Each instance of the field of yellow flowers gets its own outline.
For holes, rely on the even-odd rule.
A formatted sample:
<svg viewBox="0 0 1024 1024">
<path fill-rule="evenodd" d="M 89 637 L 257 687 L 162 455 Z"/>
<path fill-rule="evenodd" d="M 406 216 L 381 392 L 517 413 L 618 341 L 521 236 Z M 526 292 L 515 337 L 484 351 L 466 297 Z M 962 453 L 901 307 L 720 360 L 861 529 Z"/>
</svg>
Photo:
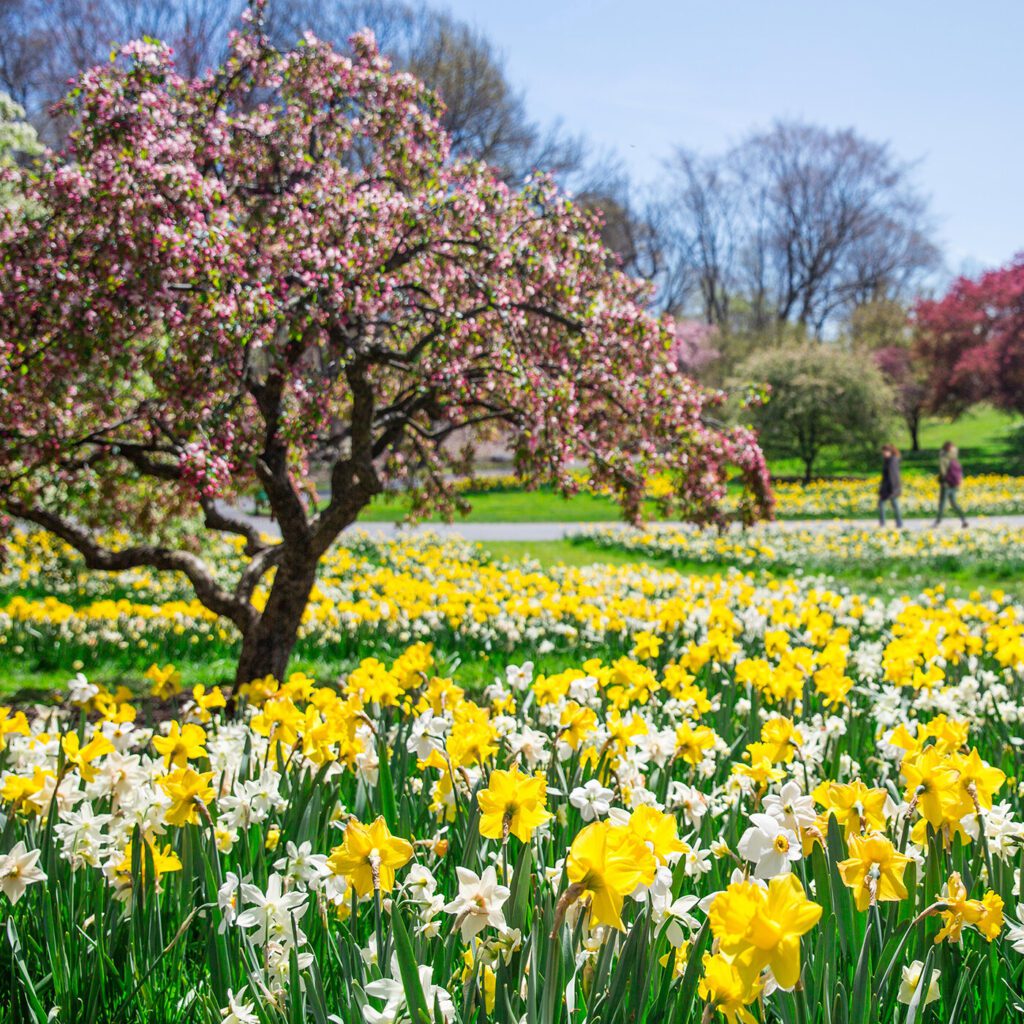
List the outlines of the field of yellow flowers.
<svg viewBox="0 0 1024 1024">
<path fill-rule="evenodd" d="M 169 578 L 136 573 L 105 580 L 84 575 L 69 552 L 41 535 L 19 534 L 0 580 L 0 666 L 25 659 L 68 666 L 68 683 L 56 703 L 0 707 L 0 1019 L 13 1022 L 286 1024 L 740 1022 L 1004 1022 L 1024 1015 L 1024 931 L 1018 909 L 1024 853 L 1020 767 L 1024 705 L 1024 608 L 997 592 L 956 600 L 935 589 L 913 597 L 861 596 L 806 579 L 765 579 L 736 570 L 700 577 L 638 565 L 545 570 L 490 564 L 468 544 L 354 539 L 327 563 L 304 628 L 304 649 L 332 649 L 343 667 L 328 678 L 258 679 L 235 694 L 214 684 L 183 688 L 179 665 L 231 650 L 235 638 Z M 145 671 L 147 691 L 118 687 L 92 673 L 101 655 L 116 652 Z"/>
</svg>

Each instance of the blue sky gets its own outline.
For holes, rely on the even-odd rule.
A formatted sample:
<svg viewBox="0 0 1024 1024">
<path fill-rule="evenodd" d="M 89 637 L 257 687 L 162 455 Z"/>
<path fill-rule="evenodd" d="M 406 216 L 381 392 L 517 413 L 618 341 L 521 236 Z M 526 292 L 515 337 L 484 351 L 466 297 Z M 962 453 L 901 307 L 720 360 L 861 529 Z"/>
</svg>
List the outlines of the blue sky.
<svg viewBox="0 0 1024 1024">
<path fill-rule="evenodd" d="M 950 271 L 969 272 L 1007 260 L 1024 246 L 1024 0 L 977 0 L 973 3 L 913 0 L 638 0 L 448 0 L 451 12 L 483 29 L 503 53 L 510 79 L 525 90 L 532 114 L 543 120 L 561 119 L 567 129 L 585 134 L 597 148 L 615 150 L 639 180 L 654 179 L 663 158 L 679 143 L 708 153 L 719 150 L 778 117 L 799 118 L 834 127 L 853 127 L 867 137 L 889 142 L 899 158 L 917 161 L 916 181 L 930 199 Z"/>
</svg>

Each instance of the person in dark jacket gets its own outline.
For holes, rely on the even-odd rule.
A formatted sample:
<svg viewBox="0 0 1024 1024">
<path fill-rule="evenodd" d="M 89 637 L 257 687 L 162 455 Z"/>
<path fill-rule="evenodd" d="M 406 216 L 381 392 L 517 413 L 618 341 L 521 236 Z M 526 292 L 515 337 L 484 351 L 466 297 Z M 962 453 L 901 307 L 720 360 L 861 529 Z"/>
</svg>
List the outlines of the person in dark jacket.
<svg viewBox="0 0 1024 1024">
<path fill-rule="evenodd" d="M 897 528 L 902 528 L 902 520 L 898 500 L 902 491 L 902 485 L 900 471 L 900 451 L 893 445 L 887 444 L 882 447 L 883 464 L 879 492 L 878 510 L 879 522 L 882 527 L 886 526 L 885 515 L 885 503 L 890 502 L 894 514 Z"/>
<path fill-rule="evenodd" d="M 951 509 L 960 517 L 962 527 L 967 528 L 967 520 L 957 500 L 959 488 L 963 480 L 963 470 L 958 458 L 958 448 L 950 441 L 946 441 L 942 447 L 939 457 L 939 477 L 940 491 L 938 511 L 933 527 L 940 525 L 942 521 L 946 502 L 948 501 Z"/>
</svg>

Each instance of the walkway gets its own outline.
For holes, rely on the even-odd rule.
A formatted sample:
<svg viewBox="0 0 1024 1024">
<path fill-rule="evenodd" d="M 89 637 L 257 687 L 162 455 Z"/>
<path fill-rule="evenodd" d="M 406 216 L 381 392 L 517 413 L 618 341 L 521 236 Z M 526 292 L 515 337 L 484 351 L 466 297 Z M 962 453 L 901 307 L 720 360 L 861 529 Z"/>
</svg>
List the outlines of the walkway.
<svg viewBox="0 0 1024 1024">
<path fill-rule="evenodd" d="M 622 522 L 514 522 L 510 523 L 457 521 L 453 523 L 425 523 L 404 527 L 394 523 L 374 522 L 360 522 L 350 529 L 364 531 L 374 537 L 381 538 L 393 537 L 401 531 L 409 533 L 434 533 L 445 537 L 456 536 L 479 542 L 502 541 L 536 542 L 561 540 L 589 529 L 621 526 Z M 877 529 L 877 521 L 872 519 L 847 520 L 821 519 L 817 520 L 781 520 L 773 526 L 785 530 L 811 529 L 816 531 L 843 526 Z M 1024 527 L 1024 515 L 973 517 L 968 522 L 981 526 L 1003 526 Z M 231 512 L 257 525 L 270 536 L 280 535 L 277 526 L 269 518 L 251 516 L 235 508 Z M 903 527 L 914 533 L 931 527 L 931 518 L 907 519 Z M 954 519 L 946 519 L 940 529 L 951 530 L 959 526 Z M 672 527 L 681 525 L 677 523 L 657 523 L 652 526 Z"/>
</svg>

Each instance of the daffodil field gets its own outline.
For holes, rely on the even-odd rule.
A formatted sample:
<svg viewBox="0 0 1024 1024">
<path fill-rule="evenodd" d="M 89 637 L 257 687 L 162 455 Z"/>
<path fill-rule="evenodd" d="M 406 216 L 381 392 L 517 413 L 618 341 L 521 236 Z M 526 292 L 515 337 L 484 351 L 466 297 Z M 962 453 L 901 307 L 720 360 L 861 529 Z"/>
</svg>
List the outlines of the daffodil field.
<svg viewBox="0 0 1024 1024">
<path fill-rule="evenodd" d="M 1024 850 L 1024 607 L 1002 591 L 861 594 L 807 575 L 782 578 L 755 573 L 829 546 L 850 552 L 850 539 L 759 532 L 738 537 L 617 533 L 600 541 L 686 562 L 700 544 L 722 571 L 698 576 L 642 563 L 571 568 L 494 562 L 472 545 L 422 536 L 377 543 L 357 534 L 325 560 L 290 675 L 231 688 L 229 668 L 196 683 L 201 666 L 229 664 L 238 639 L 174 577 L 152 573 L 87 574 L 70 550 L 42 533 L 14 534 L 0 578 L 0 675 L 21 665 L 66 675 L 53 699 L 0 706 L 0 1017 L 4 1022 L 278 1024 L 750 1022 L 1002 1022 L 1024 1015 L 1024 931 L 1019 907 Z M 948 544 L 1010 549 L 1015 534 L 950 534 Z M 226 573 L 240 552 L 225 543 L 217 553 Z"/>
<path fill-rule="evenodd" d="M 872 518 L 877 514 L 878 478 L 863 479 L 818 480 L 809 484 L 780 482 L 774 485 L 777 516 L 787 518 Z M 998 474 L 979 474 L 965 478 L 959 500 L 969 515 L 1005 515 L 1024 513 L 1024 477 Z M 908 473 L 904 476 L 900 504 L 905 516 L 935 516 L 938 499 L 938 485 L 932 473 Z"/>
<path fill-rule="evenodd" d="M 773 487 L 776 502 L 775 515 L 782 519 L 855 518 L 873 518 L 877 513 L 878 479 L 873 476 L 866 478 L 821 479 L 807 484 L 796 482 L 774 482 Z M 1024 513 L 1024 477 L 991 473 L 971 475 L 965 479 L 959 499 L 970 515 L 1007 515 Z M 938 487 L 934 473 L 913 471 L 904 474 L 901 507 L 904 515 L 910 517 L 927 517 L 936 515 Z M 460 481 L 459 490 L 474 495 L 516 490 L 523 486 L 521 479 L 510 474 L 490 474 Z M 646 481 L 647 498 L 654 501 L 672 494 L 675 485 L 669 476 L 657 473 Z M 592 491 L 584 474 L 575 474 L 575 485 L 584 493 L 609 494 L 604 490 Z M 737 496 L 733 493 L 725 498 L 724 507 L 733 512 L 737 506 Z M 565 518 L 572 519 L 571 506 L 567 506 Z"/>
<path fill-rule="evenodd" d="M 952 524 L 913 532 L 838 524 L 807 526 L 765 524 L 744 530 L 736 528 L 721 533 L 684 526 L 651 526 L 640 528 L 621 525 L 583 528 L 575 538 L 607 549 L 633 552 L 640 556 L 684 564 L 725 565 L 754 570 L 779 571 L 835 572 L 854 566 L 864 573 L 885 573 L 899 567 L 930 574 L 939 583 L 946 572 L 967 567 L 991 580 L 1018 580 L 1024 572 L 1024 527 L 986 524 L 978 521 L 966 530 Z"/>
</svg>

